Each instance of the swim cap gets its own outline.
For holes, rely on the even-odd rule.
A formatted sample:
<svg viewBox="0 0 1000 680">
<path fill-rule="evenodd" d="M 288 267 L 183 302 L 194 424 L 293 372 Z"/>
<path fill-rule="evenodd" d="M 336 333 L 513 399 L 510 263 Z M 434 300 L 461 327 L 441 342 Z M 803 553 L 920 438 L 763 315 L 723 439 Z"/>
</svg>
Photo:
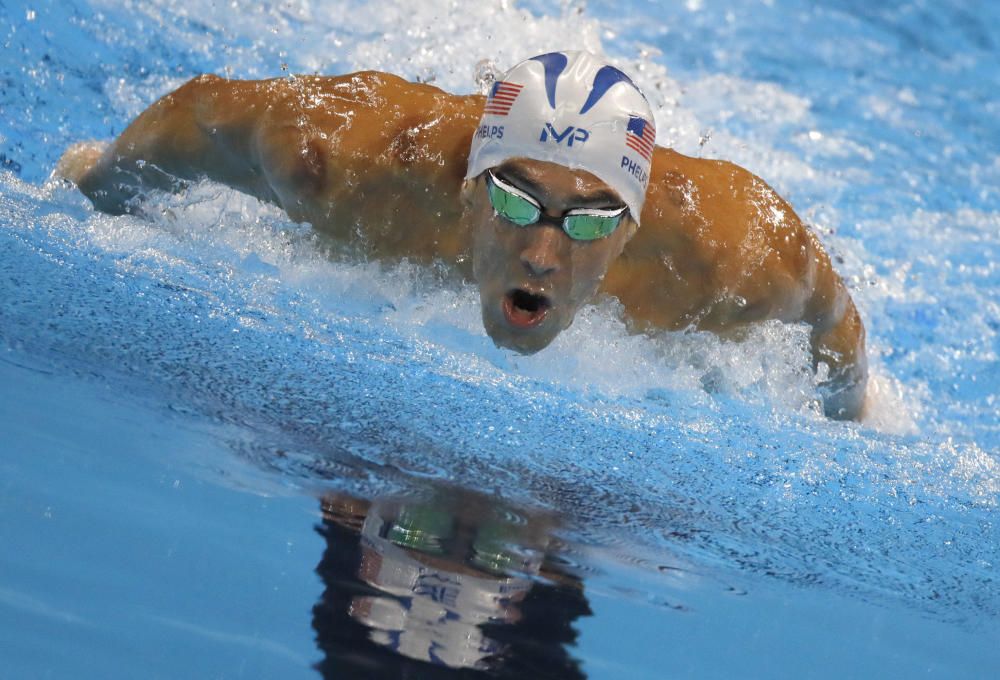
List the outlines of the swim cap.
<svg viewBox="0 0 1000 680">
<path fill-rule="evenodd" d="M 618 192 L 638 223 L 649 180 L 651 162 L 655 141 L 655 130 L 651 108 L 635 84 L 621 71 L 586 51 L 551 52 L 531 58 L 515 66 L 492 86 L 480 124 L 473 136 L 466 178 L 473 178 L 511 158 L 524 157 L 589 171 Z"/>
</svg>

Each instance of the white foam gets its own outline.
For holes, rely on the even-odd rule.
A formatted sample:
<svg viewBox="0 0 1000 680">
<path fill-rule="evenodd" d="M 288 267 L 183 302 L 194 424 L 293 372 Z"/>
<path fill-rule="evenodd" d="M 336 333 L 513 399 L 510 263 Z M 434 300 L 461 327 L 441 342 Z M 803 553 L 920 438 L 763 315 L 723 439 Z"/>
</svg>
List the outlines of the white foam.
<svg viewBox="0 0 1000 680">
<path fill-rule="evenodd" d="M 182 196 L 160 196 L 145 204 L 151 220 L 94 214 L 86 221 L 83 235 L 91 246 L 122 256 L 118 266 L 128 272 L 161 275 L 164 268 L 184 272 L 180 284 L 207 292 L 220 287 L 235 288 L 246 302 L 243 317 L 248 324 L 259 323 L 259 314 L 292 329 L 316 323 L 311 314 L 355 317 L 384 325 L 411 341 L 446 354 L 487 380 L 509 374 L 603 397 L 657 398 L 664 390 L 685 393 L 687 399 L 709 404 L 717 397 L 736 397 L 782 410 L 817 412 L 816 380 L 811 371 L 806 327 L 770 322 L 751 328 L 743 342 L 723 340 L 709 333 L 690 332 L 637 335 L 629 333 L 616 300 L 607 300 L 583 309 L 575 321 L 548 349 L 534 356 L 522 356 L 494 347 L 482 328 L 477 290 L 470 284 L 447 283 L 425 268 L 405 262 L 395 265 L 327 260 L 309 226 L 290 223 L 278 209 L 205 181 L 195 185 Z M 311 311 L 304 316 L 286 306 L 289 294 Z M 75 200 L 66 188 L 53 183 L 49 189 Z"/>
</svg>

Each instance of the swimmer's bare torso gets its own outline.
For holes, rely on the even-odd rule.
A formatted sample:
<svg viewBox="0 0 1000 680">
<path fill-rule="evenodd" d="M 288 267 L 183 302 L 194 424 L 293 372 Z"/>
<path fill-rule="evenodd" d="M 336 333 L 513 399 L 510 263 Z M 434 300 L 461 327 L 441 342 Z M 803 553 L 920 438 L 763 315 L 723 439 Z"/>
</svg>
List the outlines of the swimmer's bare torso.
<svg viewBox="0 0 1000 680">
<path fill-rule="evenodd" d="M 206 75 L 193 80 L 143 112 L 103 154 L 85 146 L 74 147 L 63 157 L 58 172 L 76 182 L 97 208 L 110 213 L 129 212 L 143 192 L 152 189 L 177 190 L 179 180 L 210 178 L 282 207 L 292 218 L 359 247 L 371 257 L 445 261 L 470 278 L 472 229 L 463 217 L 462 187 L 471 140 L 482 114 L 485 97 L 454 95 L 384 73 L 364 72 L 338 77 L 299 77 L 262 81 L 234 81 Z M 750 172 L 726 162 L 691 158 L 657 147 L 640 227 L 608 269 L 600 289 L 620 300 L 633 328 L 679 330 L 687 327 L 727 334 L 757 320 L 773 319 L 810 324 L 814 363 L 829 366 L 829 379 L 823 386 L 826 413 L 839 418 L 858 418 L 863 404 L 867 374 L 863 325 L 848 292 L 819 243 L 786 202 Z"/>
</svg>

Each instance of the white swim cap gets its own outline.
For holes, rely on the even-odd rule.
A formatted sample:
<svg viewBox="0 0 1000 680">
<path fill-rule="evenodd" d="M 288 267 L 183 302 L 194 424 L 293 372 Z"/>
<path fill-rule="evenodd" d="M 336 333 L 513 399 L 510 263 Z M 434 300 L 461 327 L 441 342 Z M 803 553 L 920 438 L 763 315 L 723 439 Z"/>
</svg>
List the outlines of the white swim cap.
<svg viewBox="0 0 1000 680">
<path fill-rule="evenodd" d="M 479 126 L 473 136 L 466 178 L 472 178 L 510 158 L 523 157 L 589 171 L 618 192 L 638 223 L 649 180 L 652 155 L 655 143 L 655 130 L 651 108 L 631 79 L 621 71 L 587 52 L 568 51 L 549 53 L 531 58 L 515 66 L 493 85 Z"/>
</svg>

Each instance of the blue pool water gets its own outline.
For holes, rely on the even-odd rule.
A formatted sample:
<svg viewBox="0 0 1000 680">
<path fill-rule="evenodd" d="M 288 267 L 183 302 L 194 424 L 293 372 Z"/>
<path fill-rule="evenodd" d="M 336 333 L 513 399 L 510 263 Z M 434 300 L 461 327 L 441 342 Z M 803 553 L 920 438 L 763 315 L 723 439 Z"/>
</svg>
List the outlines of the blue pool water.
<svg viewBox="0 0 1000 680">
<path fill-rule="evenodd" d="M 340 531 L 358 502 L 365 522 L 424 496 L 486 499 L 545 529 L 544 565 L 530 596 L 552 604 L 570 635 L 544 663 L 564 677 L 884 677 L 988 677 L 997 669 L 1000 625 L 1000 359 L 1000 10 L 990 3 L 934 2 L 588 2 L 545 3 L 349 2 L 214 3 L 201 0 L 0 2 L 0 546 L 0 677 L 341 677 L 363 608 L 356 600 L 349 621 L 335 594 L 358 578 L 335 568 L 340 550 L 393 557 L 375 537 Z M 80 194 L 47 178 L 64 147 L 80 139 L 108 139 L 155 98 L 201 71 L 247 77 L 378 68 L 470 93 L 480 59 L 503 68 L 530 54 L 567 47 L 602 51 L 632 72 L 655 106 L 659 142 L 690 154 L 732 159 L 769 180 L 819 233 L 851 289 L 869 329 L 874 407 L 863 424 L 829 422 L 818 414 L 803 328 L 764 324 L 739 345 L 696 333 L 629 337 L 611 300 L 590 307 L 548 350 L 527 359 L 495 349 L 482 331 L 475 291 L 413 266 L 330 260 L 309 230 L 271 207 L 209 183 L 155 202 L 150 220 L 96 214 Z M 404 652 L 373 661 L 391 677 Z"/>
</svg>

